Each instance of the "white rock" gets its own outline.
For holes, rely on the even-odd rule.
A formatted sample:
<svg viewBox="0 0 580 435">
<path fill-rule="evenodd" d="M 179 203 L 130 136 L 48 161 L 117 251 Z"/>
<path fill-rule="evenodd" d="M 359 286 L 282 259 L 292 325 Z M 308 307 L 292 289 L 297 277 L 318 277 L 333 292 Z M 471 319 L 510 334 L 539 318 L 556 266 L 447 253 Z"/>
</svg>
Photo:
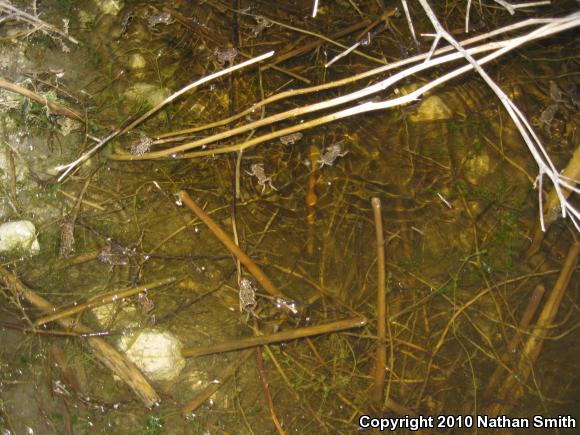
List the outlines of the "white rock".
<svg viewBox="0 0 580 435">
<path fill-rule="evenodd" d="M 105 14 L 109 14 L 116 15 L 124 6 L 124 1 L 120 0 L 95 0 L 97 7 Z"/>
<path fill-rule="evenodd" d="M 155 107 L 166 99 L 171 93 L 168 88 L 161 88 L 157 85 L 142 82 L 138 82 L 131 86 L 124 92 L 124 96 L 131 100 L 139 102 L 147 102 L 151 107 Z"/>
<path fill-rule="evenodd" d="M 25 220 L 8 222 L 0 225 L 0 253 L 4 253 L 14 251 L 21 253 L 26 253 L 32 255 L 39 254 L 40 248 L 36 235 L 36 230 L 34 225 L 32 222 Z"/>
<path fill-rule="evenodd" d="M 417 123 L 422 122 L 440 121 L 452 119 L 454 114 L 450 107 L 445 102 L 442 98 L 436 95 L 430 95 L 421 101 L 416 111 L 416 112 L 409 114 L 409 119 L 413 122 Z"/>
<path fill-rule="evenodd" d="M 147 62 L 144 56 L 138 53 L 134 53 L 136 54 L 131 55 L 129 60 L 129 64 L 131 68 L 135 70 L 139 70 L 144 68 L 147 66 Z"/>
<path fill-rule="evenodd" d="M 118 328 L 139 328 L 137 308 L 126 300 L 123 301 L 120 301 L 115 304 L 108 304 L 96 307 L 92 309 L 92 312 L 95 316 L 97 321 L 101 327 L 105 329 L 113 327 Z"/>
<path fill-rule="evenodd" d="M 152 380 L 161 381 L 172 381 L 176 379 L 185 365 L 185 361 L 181 354 L 182 345 L 176 337 L 168 332 L 164 332 L 154 329 L 145 329 L 132 336 L 126 336 L 122 337 L 119 343 L 120 349 L 125 352 L 128 358 Z"/>
</svg>

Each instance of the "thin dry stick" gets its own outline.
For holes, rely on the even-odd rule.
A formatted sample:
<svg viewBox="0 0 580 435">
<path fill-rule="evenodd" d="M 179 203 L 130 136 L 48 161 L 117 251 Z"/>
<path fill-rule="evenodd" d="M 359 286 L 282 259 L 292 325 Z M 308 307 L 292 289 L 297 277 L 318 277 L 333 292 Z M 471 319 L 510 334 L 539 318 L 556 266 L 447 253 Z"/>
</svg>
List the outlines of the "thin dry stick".
<svg viewBox="0 0 580 435">
<path fill-rule="evenodd" d="M 125 134 L 165 106 L 173 101 L 185 93 L 203 84 L 222 76 L 255 63 L 272 56 L 275 51 L 271 51 L 254 58 L 204 77 L 188 85 L 176 92 L 148 111 L 127 125 L 120 127 L 103 139 L 98 141 L 94 146 L 74 161 L 68 164 L 55 167 L 56 171 L 64 171 L 57 180 L 60 181 L 77 166 L 86 160 L 98 150 L 111 140 L 120 135 Z"/>
<path fill-rule="evenodd" d="M 371 201 L 373 210 L 376 233 L 378 275 L 377 280 L 377 335 L 379 339 L 377 343 L 374 380 L 373 399 L 376 404 L 382 403 L 384 389 L 387 351 L 387 332 L 386 328 L 387 324 L 385 282 L 386 277 L 385 272 L 385 251 L 382 220 L 381 205 L 381 200 L 377 197 L 373 197 Z"/>
<path fill-rule="evenodd" d="M 511 399 L 514 399 L 514 386 L 525 383 L 530 375 L 533 365 L 539 356 L 546 336 L 546 329 L 550 327 L 556 316 L 565 292 L 569 284 L 576 267 L 577 260 L 580 252 L 580 242 L 576 241 L 571 246 L 563 265 L 559 276 L 551 291 L 539 317 L 533 332 L 528 339 L 521 354 L 520 360 L 516 370 L 517 376 L 509 376 L 499 390 L 509 394 Z M 504 405 L 499 402 L 493 404 L 486 413 L 493 416 L 506 412 Z"/>
<path fill-rule="evenodd" d="M 422 54 L 396 62 L 336 81 L 312 87 L 287 91 L 273 95 L 255 104 L 251 107 L 233 116 L 212 123 L 197 127 L 162 134 L 157 136 L 159 138 L 166 138 L 184 135 L 228 124 L 254 111 L 263 106 L 282 99 L 300 96 L 309 93 L 318 92 L 340 86 L 377 75 L 388 71 L 397 68 L 426 59 L 428 54 Z M 555 19 L 532 19 L 501 28 L 486 34 L 477 36 L 460 42 L 464 46 L 495 36 L 524 27 L 541 24 L 547 24 L 555 22 Z M 495 49 L 510 42 L 506 41 L 500 45 L 494 42 L 472 49 L 470 53 L 475 54 L 484 51 Z M 452 50 L 452 46 L 435 50 L 434 54 L 438 55 Z M 155 158 L 160 156 L 149 153 L 145 153 L 150 158 Z M 122 153 L 117 159 L 124 160 L 135 160 L 135 158 L 121 158 Z M 159 140 L 154 143 L 160 144 L 168 142 L 168 140 Z M 462 57 L 455 53 L 454 58 L 447 61 L 450 61 Z M 182 151 L 178 149 L 171 149 L 171 153 Z M 257 127 L 253 124 L 246 129 Z M 175 140 L 183 140 L 184 138 L 175 138 Z M 198 146 L 204 145 L 194 142 Z M 278 120 L 273 120 L 270 122 L 275 122 Z M 187 149 L 195 147 L 193 145 Z M 235 134 L 244 132 L 240 131 Z"/>
<path fill-rule="evenodd" d="M 539 173 L 537 178 L 540 210 L 540 221 L 542 230 L 545 231 L 544 212 L 542 205 L 542 184 L 544 175 L 548 177 L 552 182 L 560 204 L 563 218 L 569 213 L 570 219 L 580 233 L 580 212 L 573 207 L 563 195 L 562 190 L 563 185 L 580 194 L 580 190 L 566 181 L 578 183 L 574 180 L 568 180 L 560 175 L 556 169 L 542 143 L 521 111 L 509 98 L 485 71 L 482 67 L 484 59 L 478 61 L 461 46 L 442 26 L 427 0 L 419 0 L 423 8 L 437 33 L 433 48 L 437 45 L 440 38 L 444 39 L 463 55 L 472 67 L 480 75 L 501 101 L 520 133 L 538 166 Z M 574 27 L 580 24 L 580 12 L 575 12 L 562 19 L 562 24 Z M 529 41 L 535 36 L 544 31 L 540 28 L 525 36 L 521 43 Z M 509 50 L 509 46 L 497 51 L 498 55 Z M 545 26 L 546 29 L 559 27 L 559 24 Z"/>
<path fill-rule="evenodd" d="M 121 354 L 105 341 L 99 338 L 91 337 L 83 341 L 93 350 L 94 354 L 104 365 L 115 373 L 121 380 L 127 384 L 148 408 L 157 407 L 161 399 L 148 381 L 134 364 Z M 0 266 L 0 281 L 20 295 L 31 304 L 42 311 L 49 313 L 54 311 L 54 306 L 49 302 L 27 287 L 17 278 L 4 268 Z M 79 322 L 75 322 L 71 319 L 62 319 L 58 321 L 62 327 L 69 330 L 83 334 L 90 333 L 90 330 Z"/>
<path fill-rule="evenodd" d="M 528 360 L 532 362 L 536 360 L 541 350 L 544 341 L 545 331 L 553 322 L 559 309 L 562 299 L 567 288 L 575 268 L 580 251 L 580 242 L 576 241 L 571 245 L 559 276 L 550 293 L 540 314 L 533 333 L 529 338 L 522 353 L 522 363 L 526 364 Z"/>
<path fill-rule="evenodd" d="M 35 326 L 40 326 L 50 322 L 56 321 L 93 308 L 109 304 L 117 301 L 121 301 L 136 294 L 154 289 L 166 285 L 171 284 L 177 280 L 173 277 L 167 278 L 148 283 L 137 287 L 132 287 L 121 289 L 102 295 L 97 296 L 84 303 L 62 309 L 52 314 L 37 319 L 33 324 Z"/>
<path fill-rule="evenodd" d="M 219 379 L 213 382 L 200 392 L 198 393 L 196 397 L 182 408 L 182 415 L 186 417 L 193 412 L 214 394 L 223 385 L 234 375 L 237 370 L 253 353 L 253 348 L 243 353 L 239 359 L 231 363 L 222 373 Z"/>
<path fill-rule="evenodd" d="M 183 203 L 195 213 L 208 227 L 214 234 L 226 247 L 248 270 L 266 291 L 271 295 L 277 297 L 285 297 L 283 293 L 273 284 L 258 265 L 234 243 L 226 233 L 220 228 L 218 224 L 197 205 L 185 191 L 180 191 L 179 196 Z"/>
<path fill-rule="evenodd" d="M 367 319 L 363 317 L 357 317 L 344 320 L 336 321 L 314 326 L 285 331 L 265 336 L 252 337 L 244 339 L 240 339 L 212 346 L 183 349 L 181 353 L 185 357 L 197 357 L 211 354 L 234 351 L 252 347 L 287 341 L 323 334 L 341 331 L 347 329 L 357 328 L 366 325 Z"/>
<path fill-rule="evenodd" d="M 35 101 L 40 104 L 48 107 L 53 113 L 81 121 L 83 121 L 83 117 L 72 110 L 49 100 L 45 97 L 16 84 L 2 78 L 0 78 L 0 88 L 16 93 Z"/>
<path fill-rule="evenodd" d="M 522 341 L 521 333 L 526 332 L 538 308 L 544 294 L 545 290 L 544 286 L 540 284 L 534 290 L 528 302 L 528 304 L 521 318 L 516 331 L 512 339 L 509 343 L 506 350 L 500 360 L 504 364 L 509 362 L 516 353 L 518 346 Z M 499 381 L 501 376 L 504 372 L 504 365 L 500 363 L 489 380 L 486 387 L 489 394 L 496 394 L 495 389 Z"/>
<path fill-rule="evenodd" d="M 264 367 L 264 363 L 260 346 L 255 348 L 256 355 L 256 359 L 259 377 L 268 405 L 271 417 L 276 428 L 279 434 L 284 435 L 285 433 L 282 427 L 275 411 L 273 400 L 270 392 L 269 385 L 267 381 Z"/>
<path fill-rule="evenodd" d="M 347 103 L 359 99 L 364 98 L 387 89 L 399 81 L 422 71 L 463 57 L 463 53 L 454 53 L 432 59 L 391 76 L 389 78 L 360 90 L 325 101 L 273 115 L 264 119 L 191 142 L 163 150 L 151 152 L 138 156 L 127 153 L 114 154 L 108 157 L 114 160 L 142 160 L 171 156 L 182 159 L 212 156 L 242 150 L 279 137 L 355 115 L 377 110 L 381 110 L 414 102 L 427 92 L 443 83 L 463 74 L 474 68 L 470 63 L 440 77 L 404 96 L 381 102 L 367 102 L 333 113 L 266 134 L 257 137 L 251 140 L 232 145 L 179 155 L 177 154 L 190 149 L 199 147 L 270 124 Z M 578 19 L 574 16 L 555 21 L 527 35 L 502 42 L 491 43 L 467 51 L 472 54 L 495 49 L 493 53 L 477 61 L 480 66 L 487 63 L 533 39 L 556 33 L 580 25 L 580 13 Z"/>
<path fill-rule="evenodd" d="M 230 73 L 237 70 L 261 61 L 272 56 L 275 51 L 271 51 L 238 64 L 204 77 L 186 86 L 165 99 L 160 103 L 132 122 L 122 130 L 122 134 L 128 132 L 165 106 L 187 92 L 203 84 Z"/>
<path fill-rule="evenodd" d="M 101 211 L 106 211 L 107 209 L 99 204 L 95 202 L 88 200 L 85 199 L 80 196 L 78 197 L 71 194 L 61 189 L 58 189 L 58 192 L 67 198 L 75 202 L 75 204 L 78 199 L 81 198 L 81 203 L 87 206 L 95 209 Z"/>
<path fill-rule="evenodd" d="M 74 38 L 64 31 L 40 19 L 36 16 L 25 12 L 15 7 L 6 1 L 0 1 L 0 9 L 4 9 L 6 12 L 10 12 L 16 19 L 20 19 L 32 25 L 36 26 L 44 33 L 48 34 L 52 32 L 66 39 L 75 44 L 79 44 L 79 41 Z"/>
<path fill-rule="evenodd" d="M 544 205 L 545 229 L 547 230 L 552 223 L 557 219 L 560 209 L 560 204 L 557 191 L 554 188 L 549 195 Z M 561 174 L 565 179 L 574 180 L 580 180 L 580 146 L 578 146 L 568 164 Z M 535 232 L 532 243 L 526 254 L 528 257 L 537 253 L 544 238 L 544 232 L 539 224 Z M 563 196 L 567 198 L 572 194 L 572 190 L 564 188 L 562 191 Z"/>
</svg>

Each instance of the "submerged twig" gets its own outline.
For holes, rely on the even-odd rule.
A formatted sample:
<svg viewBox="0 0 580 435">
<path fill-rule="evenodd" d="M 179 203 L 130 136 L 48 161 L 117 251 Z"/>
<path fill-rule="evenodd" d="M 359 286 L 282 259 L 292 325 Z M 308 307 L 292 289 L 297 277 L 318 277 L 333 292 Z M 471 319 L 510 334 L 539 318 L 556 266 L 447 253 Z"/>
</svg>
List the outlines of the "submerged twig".
<svg viewBox="0 0 580 435">
<path fill-rule="evenodd" d="M 74 38 L 64 31 L 42 20 L 36 16 L 28 13 L 17 8 L 6 1 L 0 1 L 0 9 L 8 12 L 17 19 L 35 26 L 40 30 L 48 34 L 54 33 L 60 38 L 65 38 L 75 44 L 79 44 L 79 41 Z"/>
<path fill-rule="evenodd" d="M 55 167 L 55 170 L 64 172 L 58 178 L 59 182 L 69 173 L 80 164 L 86 160 L 106 144 L 116 137 L 126 133 L 131 130 L 165 106 L 173 101 L 185 93 L 203 84 L 242 68 L 263 60 L 273 55 L 275 51 L 271 51 L 254 58 L 204 77 L 186 86 L 165 99 L 160 103 L 136 119 L 128 122 L 125 126 L 120 127 L 103 139 L 97 140 L 97 144 L 87 151 L 74 161 L 68 164 Z"/>
<path fill-rule="evenodd" d="M 220 228 L 218 224 L 197 205 L 185 191 L 180 191 L 179 196 L 183 203 L 195 213 L 208 227 L 214 234 L 228 249 L 250 272 L 267 292 L 273 296 L 285 298 L 284 294 L 277 288 L 274 285 L 257 264 L 234 243 L 224 231 Z"/>
<path fill-rule="evenodd" d="M 376 404 L 380 404 L 383 397 L 385 378 L 387 351 L 387 323 L 385 282 L 386 278 L 385 269 L 385 246 L 383 234 L 382 216 L 381 209 L 381 202 L 379 198 L 375 197 L 371 200 L 374 217 L 376 234 L 377 252 L 377 335 L 379 339 L 377 343 L 375 366 L 373 395 L 373 399 Z"/>
<path fill-rule="evenodd" d="M 185 357 L 196 357 L 218 353 L 229 352 L 246 348 L 293 340 L 312 336 L 341 331 L 347 329 L 357 328 L 366 325 L 367 319 L 362 316 L 353 318 L 331 322 L 325 324 L 295 329 L 272 334 L 265 336 L 254 337 L 243 339 L 237 339 L 233 341 L 211 346 L 183 349 L 181 353 Z"/>
<path fill-rule="evenodd" d="M 2 78 L 0 78 L 0 88 L 19 94 L 47 107 L 55 114 L 65 116 L 79 121 L 83 121 L 83 117 L 74 111 L 55 102 L 49 100 L 45 97 L 37 93 Z"/>
<path fill-rule="evenodd" d="M 575 241 L 570 247 L 559 276 L 550 293 L 540 314 L 532 333 L 528 338 L 520 354 L 516 370 L 517 376 L 509 376 L 500 389 L 503 393 L 503 399 L 508 397 L 513 400 L 517 398 L 517 394 L 514 393 L 514 387 L 519 384 L 525 384 L 533 369 L 533 366 L 540 354 L 547 335 L 547 329 L 551 327 L 559 310 L 561 302 L 575 270 L 578 257 L 580 253 L 580 242 Z M 506 411 L 505 406 L 501 400 L 492 405 L 488 411 L 489 415 L 499 415 Z"/>
<path fill-rule="evenodd" d="M 270 412 L 271 417 L 273 421 L 277 431 L 280 435 L 284 435 L 285 431 L 283 430 L 279 419 L 275 411 L 274 405 L 268 382 L 267 381 L 264 367 L 264 363 L 262 355 L 262 351 L 260 347 L 256 347 L 255 349 L 257 366 L 259 377 Z"/>
<path fill-rule="evenodd" d="M 157 407 L 161 399 L 152 386 L 135 365 L 101 338 L 91 337 L 83 341 L 93 350 L 94 354 L 104 365 L 115 373 L 121 380 L 127 384 L 148 408 Z M 0 281 L 20 295 L 32 305 L 41 310 L 48 313 L 54 311 L 53 305 L 35 292 L 26 286 L 10 272 L 4 268 L 0 267 Z M 79 322 L 75 322 L 70 319 L 62 319 L 58 321 L 62 327 L 80 333 L 90 333 L 90 330 Z"/>
<path fill-rule="evenodd" d="M 238 369 L 253 353 L 253 348 L 245 352 L 235 361 L 228 365 L 219 378 L 220 379 L 216 379 L 200 392 L 197 395 L 194 399 L 184 406 L 182 408 L 182 415 L 186 417 L 193 412 L 222 387 L 235 373 Z"/>
<path fill-rule="evenodd" d="M 34 326 L 40 326 L 50 322 L 62 319 L 84 311 L 90 309 L 109 304 L 110 303 L 123 300 L 134 295 L 144 292 L 166 285 L 173 283 L 177 280 L 173 277 L 169 277 L 135 287 L 131 287 L 117 290 L 106 294 L 93 297 L 89 301 L 56 311 L 52 314 L 41 317 L 34 322 Z"/>
</svg>

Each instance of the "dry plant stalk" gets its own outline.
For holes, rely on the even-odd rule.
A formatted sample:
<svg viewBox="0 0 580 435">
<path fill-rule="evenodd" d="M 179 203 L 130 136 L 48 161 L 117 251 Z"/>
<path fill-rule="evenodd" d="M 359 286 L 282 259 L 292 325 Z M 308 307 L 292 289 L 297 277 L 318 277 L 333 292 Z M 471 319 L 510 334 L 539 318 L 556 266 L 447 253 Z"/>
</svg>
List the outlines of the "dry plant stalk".
<svg viewBox="0 0 580 435">
<path fill-rule="evenodd" d="M 129 119 L 123 125 L 112 132 L 104 138 L 96 141 L 97 143 L 91 148 L 74 161 L 68 164 L 55 167 L 55 170 L 62 172 L 57 181 L 61 181 L 74 169 L 93 155 L 98 150 L 115 138 L 128 132 L 170 103 L 185 93 L 217 78 L 265 59 L 272 56 L 275 52 L 271 51 L 247 61 L 233 66 L 204 77 L 188 85 L 166 98 L 159 104 L 133 120 Z"/>
<path fill-rule="evenodd" d="M 373 399 L 376 404 L 380 404 L 383 398 L 387 353 L 387 322 L 386 301 L 385 282 L 386 278 L 385 269 L 385 243 L 383 235 L 383 231 L 381 207 L 381 202 L 378 197 L 374 197 L 371 202 L 373 210 L 376 233 L 377 253 L 377 333 L 378 339 L 377 344 L 374 377 Z"/>
<path fill-rule="evenodd" d="M 430 55 L 420 55 L 384 66 L 370 71 L 340 80 L 313 87 L 284 92 L 272 96 L 229 118 L 203 126 L 179 131 L 158 136 L 165 138 L 200 131 L 227 124 L 248 114 L 267 104 L 284 99 L 329 89 L 374 76 L 411 63 L 423 61 L 384 80 L 362 89 L 339 97 L 273 115 L 266 118 L 191 142 L 158 151 L 153 151 L 137 156 L 127 153 L 114 154 L 109 157 L 115 160 L 139 160 L 163 158 L 193 158 L 228 153 L 245 149 L 263 142 L 330 122 L 358 114 L 402 105 L 414 102 L 427 92 L 445 82 L 473 69 L 473 65 L 467 65 L 441 77 L 405 96 L 377 103 L 370 102 L 357 105 L 329 115 L 318 118 L 267 134 L 262 135 L 241 143 L 192 153 L 180 154 L 191 149 L 200 147 L 274 123 L 345 104 L 384 91 L 400 81 L 422 71 L 463 58 L 464 54 L 455 52 L 438 58 L 430 58 Z M 463 44 L 468 44 L 508 31 L 535 24 L 546 24 L 527 35 L 498 42 L 494 42 L 468 49 L 467 54 L 472 55 L 493 50 L 493 53 L 479 60 L 478 64 L 485 64 L 531 40 L 547 36 L 580 25 L 580 12 L 577 17 L 573 15 L 562 19 L 553 19 L 531 20 L 497 30 L 488 34 L 466 40 Z M 453 48 L 445 48 L 434 51 L 434 54 L 446 53 Z M 178 136 L 179 141 L 185 139 Z"/>
<path fill-rule="evenodd" d="M 367 324 L 367 319 L 363 317 L 356 317 L 348 319 L 336 321 L 314 326 L 307 327 L 286 331 L 276 333 L 265 336 L 260 336 L 243 339 L 238 339 L 220 344 L 211 346 L 182 349 L 182 357 L 196 357 L 218 353 L 228 352 L 247 348 L 303 338 L 318 335 L 341 331 L 343 330 L 362 327 Z"/>
<path fill-rule="evenodd" d="M 56 321 L 93 308 L 124 300 L 124 299 L 145 291 L 151 290 L 162 286 L 170 284 L 177 280 L 173 277 L 169 277 L 135 287 L 130 287 L 118 290 L 105 294 L 93 297 L 89 301 L 59 310 L 51 314 L 42 317 L 36 320 L 33 324 L 35 326 L 40 326 L 50 322 Z"/>
<path fill-rule="evenodd" d="M 223 385 L 234 375 L 237 370 L 252 354 L 255 350 L 251 349 L 243 353 L 240 358 L 233 362 L 222 372 L 220 377 L 217 382 L 213 382 L 200 392 L 196 396 L 192 401 L 182 407 L 182 415 L 186 417 L 193 412 L 214 394 Z"/>
<path fill-rule="evenodd" d="M 579 181 L 561 175 L 555 167 L 543 145 L 522 112 L 501 89 L 482 67 L 486 59 L 495 56 L 493 54 L 481 59 L 477 60 L 443 28 L 427 0 L 419 0 L 423 8 L 436 31 L 435 39 L 431 52 L 435 49 L 440 39 L 444 39 L 451 45 L 468 61 L 470 66 L 478 73 L 497 96 L 510 116 L 538 166 L 539 173 L 536 180 L 538 187 L 541 231 L 545 231 L 544 212 L 542 204 L 542 183 L 545 175 L 551 180 L 561 208 L 562 218 L 568 215 L 576 228 L 580 233 L 580 212 L 569 202 L 563 192 L 563 187 L 580 193 L 580 189 L 575 186 Z M 563 23 L 567 21 L 571 27 L 564 26 L 564 28 L 573 28 L 580 25 L 580 12 L 575 12 L 562 19 Z M 542 34 L 541 29 L 537 29 L 524 38 L 521 43 L 528 42 L 535 35 Z M 508 50 L 509 46 L 496 51 L 498 55 Z M 551 28 L 552 24 L 544 27 Z M 558 27 L 558 23 L 553 26 Z"/>
<path fill-rule="evenodd" d="M 514 394 L 514 388 L 519 384 L 525 384 L 531 373 L 535 362 L 539 356 L 548 330 L 551 326 L 557 314 L 562 300 L 571 278 L 575 270 L 578 257 L 580 253 L 580 241 L 575 241 L 571 246 L 563 265 L 559 276 L 547 299 L 534 329 L 525 344 L 515 371 L 517 377 L 509 375 L 500 390 L 500 397 L 508 398 L 512 401 L 516 400 L 521 394 L 521 389 L 519 394 Z M 498 402 L 491 406 L 488 414 L 493 416 L 503 414 L 507 412 L 506 406 Z"/>
<path fill-rule="evenodd" d="M 246 254 L 240 249 L 211 217 L 204 212 L 202 208 L 197 205 L 185 191 L 180 191 L 179 196 L 183 203 L 199 217 L 222 243 L 248 270 L 266 291 L 272 296 L 285 298 L 284 294 L 274 285 L 258 265 Z"/>
<path fill-rule="evenodd" d="M 56 39 L 64 38 L 75 44 L 79 44 L 78 40 L 69 35 L 67 31 L 64 31 L 42 20 L 35 15 L 30 14 L 22 10 L 17 8 L 7 1 L 0 1 L 0 11 L 6 13 L 11 17 L 19 21 L 25 22 L 35 27 L 34 31 L 38 30 Z"/>
<path fill-rule="evenodd" d="M 256 360 L 259 377 L 264 393 L 268 406 L 270 413 L 272 419 L 277 431 L 280 435 L 284 435 L 285 433 L 276 414 L 272 397 L 265 373 L 264 363 L 260 347 L 255 347 L 256 356 Z"/>
<path fill-rule="evenodd" d="M 560 212 L 560 203 L 557 190 L 553 189 L 549 195 L 545 204 L 543 212 L 546 225 L 546 230 L 557 218 Z M 576 149 L 566 168 L 562 172 L 562 177 L 568 180 L 572 183 L 576 180 L 580 180 L 580 146 L 576 148 Z M 529 257 L 537 253 L 544 237 L 544 232 L 539 224 L 534 234 L 532 243 L 526 254 Z M 562 188 L 562 193 L 565 198 L 568 198 L 574 191 L 578 192 L 577 189 Z"/>
<path fill-rule="evenodd" d="M 437 32 L 433 46 L 427 55 L 419 56 L 379 68 L 370 72 L 314 88 L 318 91 L 341 85 L 370 75 L 424 59 L 424 62 L 408 68 L 384 80 L 354 92 L 325 101 L 294 109 L 194 141 L 175 146 L 164 150 L 148 152 L 141 156 L 121 153 L 109 157 L 116 160 L 134 160 L 164 158 L 194 158 L 241 151 L 264 142 L 351 116 L 377 110 L 381 110 L 414 102 L 427 92 L 443 83 L 472 70 L 477 71 L 496 94 L 514 122 L 538 166 L 539 173 L 538 178 L 540 193 L 543 177 L 547 176 L 553 183 L 562 212 L 563 217 L 569 216 L 576 227 L 580 230 L 580 214 L 562 193 L 563 189 L 569 189 L 579 193 L 580 189 L 575 186 L 576 181 L 561 176 L 529 123 L 523 114 L 482 68 L 483 65 L 500 57 L 526 43 L 580 26 L 580 12 L 573 13 L 565 17 L 554 19 L 530 20 L 500 29 L 466 41 L 460 44 L 442 27 L 426 0 L 419 0 Z M 263 126 L 352 102 L 386 90 L 402 79 L 442 64 L 461 59 L 467 60 L 467 64 L 440 77 L 404 96 L 380 102 L 366 102 L 317 118 L 231 145 L 222 145 L 201 151 L 179 154 L 194 148 L 201 147 Z M 503 41 L 490 43 L 472 48 L 463 48 L 466 44 L 532 24 L 544 24 L 527 34 Z M 445 39 L 452 47 L 441 50 L 436 50 L 437 45 L 441 39 Z M 313 88 L 293 92 L 285 96 L 294 96 L 312 92 Z M 476 60 L 473 55 L 491 50 L 492 53 Z M 457 52 L 437 57 L 432 56 L 453 49 Z M 543 212 L 540 216 L 541 227 L 544 231 Z M 280 96 L 269 97 L 268 103 L 280 98 Z M 205 127 L 195 129 L 198 131 L 207 128 Z M 257 105 L 250 109 L 255 110 Z"/>
<path fill-rule="evenodd" d="M 53 113 L 80 121 L 84 121 L 82 117 L 74 111 L 47 99 L 43 96 L 0 77 L 0 88 L 19 94 L 49 108 Z"/>
<path fill-rule="evenodd" d="M 545 290 L 544 286 L 540 284 L 534 290 L 528 302 L 528 304 L 521 318 L 516 331 L 512 339 L 509 343 L 506 350 L 500 360 L 502 363 L 507 363 L 517 351 L 518 345 L 523 341 L 520 333 L 527 330 L 538 308 L 544 294 Z M 499 365 L 494 372 L 490 379 L 486 388 L 490 393 L 494 392 L 502 374 L 504 373 L 504 369 L 502 365 Z"/>
<path fill-rule="evenodd" d="M 90 337 L 82 341 L 91 348 L 95 355 L 104 365 L 115 373 L 121 380 L 127 384 L 148 408 L 156 407 L 160 402 L 160 398 L 154 389 L 136 366 L 123 355 L 121 354 L 105 341 L 99 338 L 94 337 Z M 55 310 L 54 306 L 35 292 L 27 287 L 17 278 L 4 268 L 0 266 L 0 279 L 6 286 L 25 299 L 32 305 L 42 311 L 49 313 Z M 57 322 L 64 328 L 79 333 L 88 333 L 91 331 L 79 322 L 76 322 L 70 319 L 62 319 Z"/>
<path fill-rule="evenodd" d="M 307 206 L 307 213 L 306 217 L 307 229 L 307 240 L 306 242 L 307 252 L 310 256 L 314 254 L 314 228 L 316 217 L 316 206 L 318 198 L 316 192 L 316 188 L 318 160 L 320 156 L 320 151 L 315 144 L 311 144 L 308 151 L 308 157 L 310 164 L 311 171 L 309 175 L 308 191 L 305 197 L 305 201 Z"/>
</svg>

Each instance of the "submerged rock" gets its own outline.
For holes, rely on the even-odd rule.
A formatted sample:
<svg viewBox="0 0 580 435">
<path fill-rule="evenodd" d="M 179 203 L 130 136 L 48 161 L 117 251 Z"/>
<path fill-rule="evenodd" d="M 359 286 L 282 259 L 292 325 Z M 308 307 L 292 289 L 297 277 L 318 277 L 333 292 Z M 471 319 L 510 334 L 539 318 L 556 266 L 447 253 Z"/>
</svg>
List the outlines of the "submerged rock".
<svg viewBox="0 0 580 435">
<path fill-rule="evenodd" d="M 34 225 L 31 221 L 24 220 L 12 221 L 0 225 L 0 253 L 17 252 L 31 255 L 35 255 L 39 253 L 40 249 L 39 243 L 36 236 L 36 230 Z"/>
<path fill-rule="evenodd" d="M 174 381 L 179 375 L 185 364 L 185 360 L 181 355 L 182 344 L 174 335 L 169 332 L 160 331 L 155 329 L 145 329 L 132 336 L 125 336 L 120 340 L 119 345 L 120 349 L 125 352 L 128 358 L 152 380 L 157 381 Z"/>
</svg>

